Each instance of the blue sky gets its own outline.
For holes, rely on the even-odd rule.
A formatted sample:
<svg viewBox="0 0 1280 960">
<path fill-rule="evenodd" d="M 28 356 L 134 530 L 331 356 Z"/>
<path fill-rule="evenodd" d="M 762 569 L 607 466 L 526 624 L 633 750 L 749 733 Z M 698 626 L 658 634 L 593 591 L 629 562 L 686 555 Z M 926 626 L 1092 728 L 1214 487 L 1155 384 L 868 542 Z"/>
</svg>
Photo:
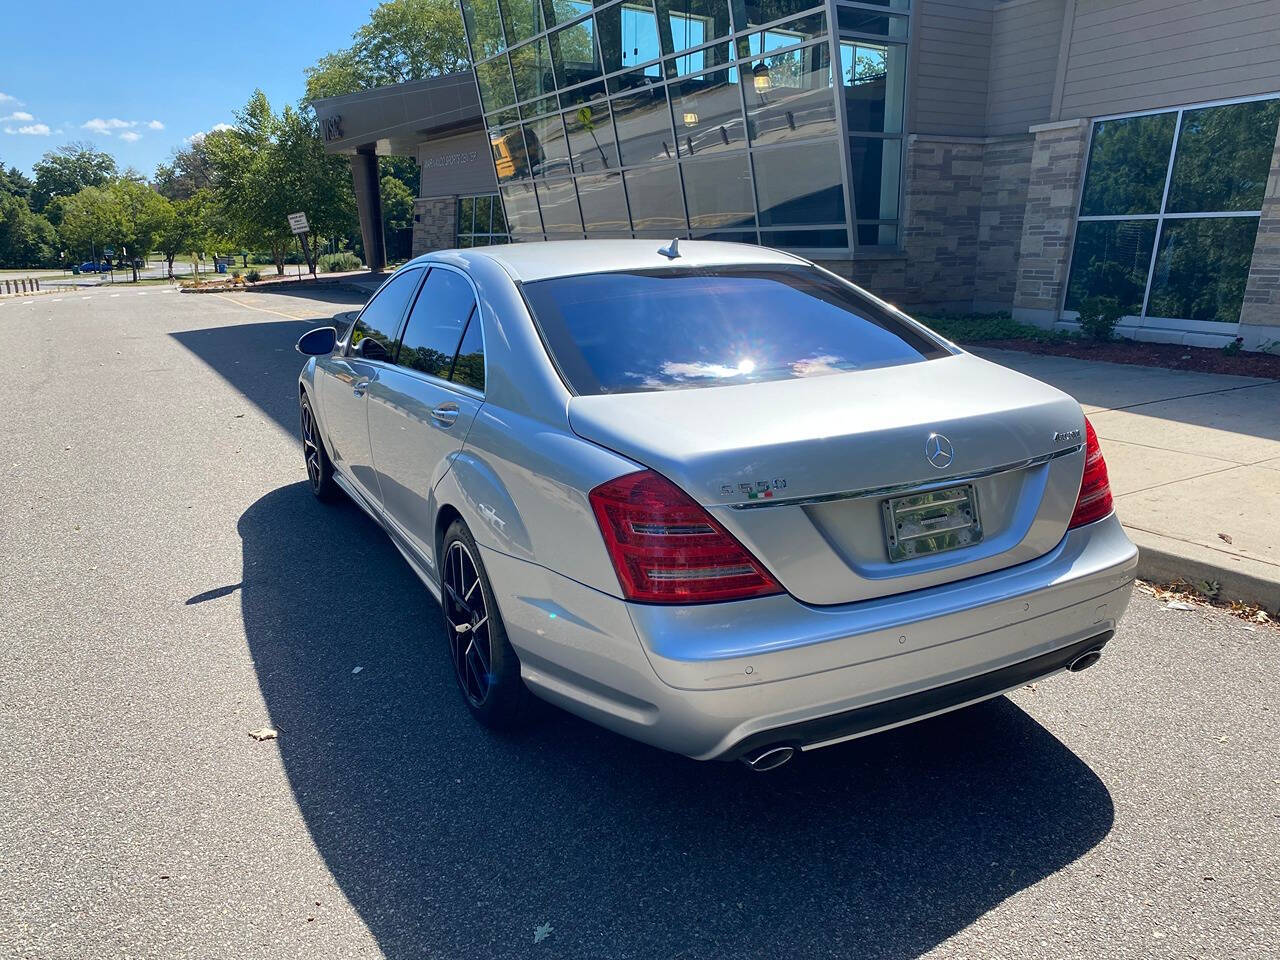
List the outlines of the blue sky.
<svg viewBox="0 0 1280 960">
<path fill-rule="evenodd" d="M 43 153 L 71 140 L 87 140 L 114 156 L 122 170 L 131 165 L 150 177 L 157 165 L 188 137 L 232 120 L 232 111 L 242 106 L 257 86 L 262 88 L 276 107 L 298 101 L 304 93 L 304 69 L 325 53 L 349 44 L 352 32 L 365 22 L 376 0 L 273 0 L 266 4 L 180 3 L 137 0 L 124 6 L 68 0 L 40 4 L 27 0 L 0 0 L 0 163 L 28 172 Z"/>
</svg>

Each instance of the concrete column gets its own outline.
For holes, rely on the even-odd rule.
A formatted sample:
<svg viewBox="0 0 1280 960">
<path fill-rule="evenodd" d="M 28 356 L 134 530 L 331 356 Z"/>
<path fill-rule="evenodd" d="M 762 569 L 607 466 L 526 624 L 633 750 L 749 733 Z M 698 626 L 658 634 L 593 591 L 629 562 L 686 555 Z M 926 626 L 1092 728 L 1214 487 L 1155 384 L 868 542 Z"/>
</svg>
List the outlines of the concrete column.
<svg viewBox="0 0 1280 960">
<path fill-rule="evenodd" d="M 1239 334 L 1244 340 L 1245 349 L 1259 349 L 1264 347 L 1273 352 L 1280 351 L 1280 131 L 1278 131 L 1262 206 L 1258 232 L 1243 300 Z"/>
<path fill-rule="evenodd" d="M 1016 319 L 1050 328 L 1059 316 L 1068 278 L 1067 274 L 1085 165 L 1090 120 L 1080 119 L 1038 125 L 1029 128 L 1035 139 L 1032 149 L 1026 208 L 1021 236 L 1013 314 Z"/>
<path fill-rule="evenodd" d="M 386 266 L 386 254 L 378 163 L 378 159 L 372 146 L 363 146 L 350 158 L 355 195 L 367 266 L 374 273 L 382 272 Z"/>
</svg>

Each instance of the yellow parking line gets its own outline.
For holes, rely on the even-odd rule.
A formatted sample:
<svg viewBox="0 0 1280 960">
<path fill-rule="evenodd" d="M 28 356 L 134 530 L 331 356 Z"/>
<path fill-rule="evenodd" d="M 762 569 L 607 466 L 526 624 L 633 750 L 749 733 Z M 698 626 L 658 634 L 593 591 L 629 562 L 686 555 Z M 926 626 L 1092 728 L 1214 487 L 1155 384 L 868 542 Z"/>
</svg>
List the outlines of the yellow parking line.
<svg viewBox="0 0 1280 960">
<path fill-rule="evenodd" d="M 241 307 L 259 312 L 270 314 L 292 320 L 297 320 L 306 319 L 264 307 L 253 306 L 233 299 L 220 294 L 214 293 L 205 295 L 214 296 Z"/>
</svg>

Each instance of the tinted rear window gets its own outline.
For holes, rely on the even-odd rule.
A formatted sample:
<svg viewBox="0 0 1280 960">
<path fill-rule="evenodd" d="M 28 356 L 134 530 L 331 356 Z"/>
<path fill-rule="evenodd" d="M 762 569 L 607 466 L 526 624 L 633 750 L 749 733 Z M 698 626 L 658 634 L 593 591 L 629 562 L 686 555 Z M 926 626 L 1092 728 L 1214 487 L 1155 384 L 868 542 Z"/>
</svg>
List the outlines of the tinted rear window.
<svg viewBox="0 0 1280 960">
<path fill-rule="evenodd" d="M 949 355 L 941 344 L 882 310 L 851 289 L 809 267 L 768 267 L 686 268 L 584 275 L 530 282 L 523 287 L 550 353 L 570 386 L 579 395 L 667 390 L 810 377 L 910 363 Z"/>
</svg>

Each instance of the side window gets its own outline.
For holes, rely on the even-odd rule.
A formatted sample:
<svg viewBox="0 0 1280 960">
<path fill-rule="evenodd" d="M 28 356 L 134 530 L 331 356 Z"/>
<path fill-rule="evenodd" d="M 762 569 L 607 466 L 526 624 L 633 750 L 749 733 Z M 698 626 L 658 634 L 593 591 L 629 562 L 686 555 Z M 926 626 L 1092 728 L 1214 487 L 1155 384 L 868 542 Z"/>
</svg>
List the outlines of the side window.
<svg viewBox="0 0 1280 960">
<path fill-rule="evenodd" d="M 480 314 L 478 309 L 472 313 L 457 353 L 450 379 L 455 382 L 483 392 L 485 387 L 485 373 Z"/>
<path fill-rule="evenodd" d="M 375 295 L 354 323 L 348 347 L 348 354 L 363 339 L 370 338 L 383 345 L 385 356 L 378 356 L 377 359 L 389 359 L 393 352 L 400 322 L 409 299 L 421 275 L 421 269 L 417 267 L 398 271 Z M 365 353 L 369 358 L 373 359 L 372 353 Z"/>
<path fill-rule="evenodd" d="M 412 308 L 396 361 L 397 365 L 422 372 L 443 379 L 448 379 L 455 354 L 475 302 L 471 286 L 461 275 L 445 269 L 433 269 L 428 276 Z"/>
</svg>

